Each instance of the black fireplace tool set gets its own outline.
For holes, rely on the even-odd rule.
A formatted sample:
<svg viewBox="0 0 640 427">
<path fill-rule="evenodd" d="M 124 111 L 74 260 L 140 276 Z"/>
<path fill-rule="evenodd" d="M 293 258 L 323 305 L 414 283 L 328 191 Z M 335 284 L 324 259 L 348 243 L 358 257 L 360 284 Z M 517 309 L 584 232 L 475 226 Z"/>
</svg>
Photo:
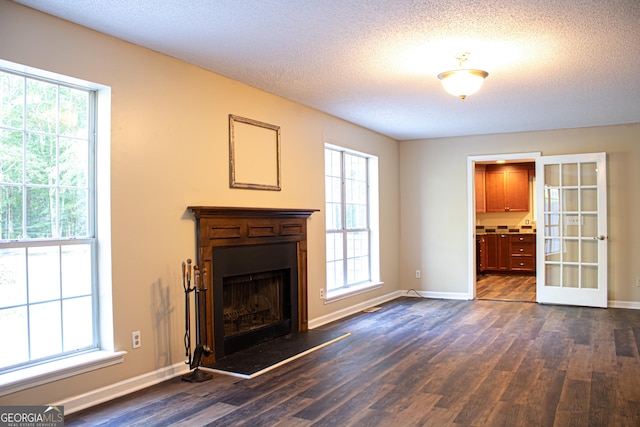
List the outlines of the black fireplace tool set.
<svg viewBox="0 0 640 427">
<path fill-rule="evenodd" d="M 206 295 L 207 271 L 205 267 L 202 271 L 202 278 L 200 268 L 196 265 L 192 267 L 192 260 L 187 258 L 187 262 L 182 261 L 182 268 L 183 284 L 185 295 L 185 329 L 184 342 L 186 355 L 188 359 L 184 362 L 189 365 L 191 372 L 182 376 L 182 381 L 195 382 L 202 382 L 211 379 L 211 375 L 199 369 L 202 363 L 202 357 L 211 355 L 211 349 L 207 344 L 202 342 L 202 336 L 206 340 L 208 336 L 206 322 L 202 323 L 206 316 Z M 195 331 L 195 341 L 196 345 L 192 354 L 191 321 L 191 294 L 194 293 Z"/>
</svg>

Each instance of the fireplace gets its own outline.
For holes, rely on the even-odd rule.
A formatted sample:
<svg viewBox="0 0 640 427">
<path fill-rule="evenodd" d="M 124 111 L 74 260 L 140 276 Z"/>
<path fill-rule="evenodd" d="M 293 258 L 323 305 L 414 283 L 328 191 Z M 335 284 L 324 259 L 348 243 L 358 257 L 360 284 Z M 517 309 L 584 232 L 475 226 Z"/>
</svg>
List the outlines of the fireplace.
<svg viewBox="0 0 640 427">
<path fill-rule="evenodd" d="M 201 269 L 207 268 L 207 293 L 206 306 L 199 310 L 201 323 L 206 325 L 200 332 L 200 339 L 214 351 L 202 362 L 205 366 L 225 356 L 287 334 L 306 331 L 308 327 L 307 308 L 307 294 L 306 221 L 315 210 L 252 208 L 209 207 L 189 207 L 196 219 L 197 263 Z"/>
<path fill-rule="evenodd" d="M 213 248 L 213 299 L 214 343 L 215 355 L 217 359 L 263 342 L 298 331 L 298 323 L 292 321 L 298 319 L 297 278 L 297 243 L 277 243 L 273 244 Z"/>
</svg>

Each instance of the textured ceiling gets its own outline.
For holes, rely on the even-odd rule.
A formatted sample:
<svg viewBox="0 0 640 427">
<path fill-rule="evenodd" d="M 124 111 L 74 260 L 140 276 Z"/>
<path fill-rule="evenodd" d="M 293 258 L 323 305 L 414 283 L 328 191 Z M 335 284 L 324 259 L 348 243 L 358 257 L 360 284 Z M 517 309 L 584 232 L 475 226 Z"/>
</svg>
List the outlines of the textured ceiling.
<svg viewBox="0 0 640 427">
<path fill-rule="evenodd" d="M 18 0 L 22 4 L 118 38 L 161 52 L 233 79 L 298 102 L 400 140 L 465 135 L 579 127 L 610 124 L 640 122 L 640 0 L 490 0 L 442 1 L 426 0 L 161 0 Z M 484 69 L 490 73 L 482 89 L 463 102 L 443 91 L 436 74 L 457 67 L 456 52 L 471 51 L 468 67 Z"/>
</svg>

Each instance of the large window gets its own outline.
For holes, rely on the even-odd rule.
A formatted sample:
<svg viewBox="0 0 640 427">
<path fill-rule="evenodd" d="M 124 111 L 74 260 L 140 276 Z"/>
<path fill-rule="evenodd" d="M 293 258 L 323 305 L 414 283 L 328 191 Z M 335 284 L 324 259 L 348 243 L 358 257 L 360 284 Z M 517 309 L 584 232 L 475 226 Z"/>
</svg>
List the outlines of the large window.
<svg viewBox="0 0 640 427">
<path fill-rule="evenodd" d="M 96 95 L 94 91 L 60 82 L 0 69 L 0 341 L 4 348 L 0 355 L 0 373 L 98 348 L 96 286 L 94 135 Z"/>
<path fill-rule="evenodd" d="M 326 246 L 327 292 L 328 296 L 333 291 L 372 282 L 371 231 L 370 176 L 369 157 L 328 146 L 325 150 L 325 192 L 326 214 Z"/>
</svg>

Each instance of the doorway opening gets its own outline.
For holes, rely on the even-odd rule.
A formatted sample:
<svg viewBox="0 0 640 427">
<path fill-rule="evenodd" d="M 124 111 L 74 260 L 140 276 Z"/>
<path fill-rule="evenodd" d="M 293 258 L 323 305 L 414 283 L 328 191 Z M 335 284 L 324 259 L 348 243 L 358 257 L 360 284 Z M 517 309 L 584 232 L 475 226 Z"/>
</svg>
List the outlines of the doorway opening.
<svg viewBox="0 0 640 427">
<path fill-rule="evenodd" d="M 536 302 L 536 235 L 537 231 L 535 186 L 535 162 L 540 153 L 522 153 L 518 154 L 480 156 L 469 157 L 469 207 L 470 229 L 469 236 L 472 260 L 469 289 L 471 298 L 486 300 Z"/>
<path fill-rule="evenodd" d="M 535 273 L 526 275 L 504 274 L 496 274 L 486 273 L 477 276 L 476 285 L 476 299 L 483 300 L 526 302 L 536 302 L 536 278 Z"/>
</svg>

